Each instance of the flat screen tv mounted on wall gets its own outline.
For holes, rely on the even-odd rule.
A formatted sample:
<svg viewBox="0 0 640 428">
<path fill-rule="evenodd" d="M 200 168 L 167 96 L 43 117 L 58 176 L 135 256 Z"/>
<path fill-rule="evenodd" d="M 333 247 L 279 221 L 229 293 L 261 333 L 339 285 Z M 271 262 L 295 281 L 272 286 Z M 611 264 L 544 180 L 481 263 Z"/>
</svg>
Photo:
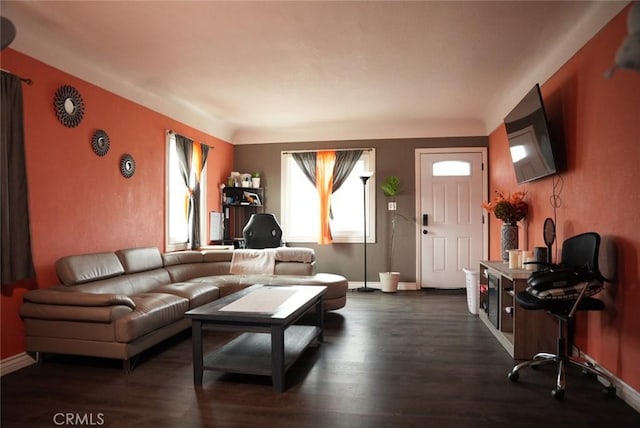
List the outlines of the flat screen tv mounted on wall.
<svg viewBox="0 0 640 428">
<path fill-rule="evenodd" d="M 511 156 L 518 184 L 525 183 L 557 173 L 557 165 L 550 136 L 548 124 L 539 85 L 537 83 L 504 119 Z"/>
</svg>

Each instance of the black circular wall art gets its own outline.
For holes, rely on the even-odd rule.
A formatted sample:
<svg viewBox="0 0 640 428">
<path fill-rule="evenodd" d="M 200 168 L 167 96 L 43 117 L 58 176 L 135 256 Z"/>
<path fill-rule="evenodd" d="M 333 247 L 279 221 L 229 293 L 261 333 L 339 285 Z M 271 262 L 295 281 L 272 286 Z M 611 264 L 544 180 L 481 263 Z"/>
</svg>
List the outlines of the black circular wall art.
<svg viewBox="0 0 640 428">
<path fill-rule="evenodd" d="M 99 156 L 104 156 L 108 152 L 110 144 L 109 138 L 104 130 L 96 130 L 92 138 L 92 147 L 95 154 Z"/>
<path fill-rule="evenodd" d="M 72 128 L 78 126 L 82 119 L 84 114 L 84 103 L 81 95 L 76 89 L 67 85 L 59 87 L 55 94 L 54 101 L 54 106 L 58 119 L 64 126 Z"/>
<path fill-rule="evenodd" d="M 124 154 L 121 159 L 120 164 L 120 169 L 121 173 L 125 178 L 129 178 L 133 176 L 135 172 L 135 162 L 133 158 L 130 154 Z"/>
</svg>

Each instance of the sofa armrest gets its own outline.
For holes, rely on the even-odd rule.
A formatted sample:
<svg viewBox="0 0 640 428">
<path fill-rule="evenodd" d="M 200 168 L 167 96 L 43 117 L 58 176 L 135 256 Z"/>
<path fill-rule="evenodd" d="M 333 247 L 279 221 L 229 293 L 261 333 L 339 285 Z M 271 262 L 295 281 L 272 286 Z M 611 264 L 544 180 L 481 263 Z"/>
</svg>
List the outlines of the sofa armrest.
<svg viewBox="0 0 640 428">
<path fill-rule="evenodd" d="M 108 306 L 73 306 L 54 304 L 42 304 L 27 302 L 22 304 L 20 311 L 20 316 L 24 319 L 34 319 L 64 321 L 97 322 L 108 323 L 116 320 L 132 312 L 134 310 L 127 306 L 120 305 Z"/>
<path fill-rule="evenodd" d="M 136 306 L 134 302 L 130 297 L 121 294 L 101 293 L 92 293 L 59 291 L 46 289 L 37 289 L 26 293 L 23 298 L 24 302 L 40 304 L 54 305 L 93 307 L 125 306 L 135 310 Z"/>
</svg>

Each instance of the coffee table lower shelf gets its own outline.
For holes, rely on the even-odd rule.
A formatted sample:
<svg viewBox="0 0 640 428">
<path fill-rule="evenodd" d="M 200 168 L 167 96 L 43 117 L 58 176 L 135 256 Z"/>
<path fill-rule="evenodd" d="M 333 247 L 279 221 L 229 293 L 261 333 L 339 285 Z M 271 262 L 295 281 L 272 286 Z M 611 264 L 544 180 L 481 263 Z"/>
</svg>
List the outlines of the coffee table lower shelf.
<svg viewBox="0 0 640 428">
<path fill-rule="evenodd" d="M 258 333 L 248 332 L 242 334 L 220 348 L 210 353 L 204 358 L 203 369 L 205 370 L 258 375 L 272 376 L 275 353 L 272 353 L 271 333 Z M 284 371 L 291 367 L 302 353 L 321 333 L 321 328 L 313 326 L 294 325 L 287 328 L 284 332 Z"/>
</svg>

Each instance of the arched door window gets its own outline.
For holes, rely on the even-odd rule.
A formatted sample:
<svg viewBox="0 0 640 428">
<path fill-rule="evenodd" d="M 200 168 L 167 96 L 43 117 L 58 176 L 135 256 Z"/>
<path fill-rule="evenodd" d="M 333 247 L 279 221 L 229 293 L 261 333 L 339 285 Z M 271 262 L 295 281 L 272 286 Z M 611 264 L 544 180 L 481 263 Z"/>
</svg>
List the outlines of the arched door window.
<svg viewBox="0 0 640 428">
<path fill-rule="evenodd" d="M 471 163 L 466 161 L 456 161 L 448 160 L 446 161 L 433 162 L 432 167 L 432 176 L 471 176 Z"/>
</svg>

